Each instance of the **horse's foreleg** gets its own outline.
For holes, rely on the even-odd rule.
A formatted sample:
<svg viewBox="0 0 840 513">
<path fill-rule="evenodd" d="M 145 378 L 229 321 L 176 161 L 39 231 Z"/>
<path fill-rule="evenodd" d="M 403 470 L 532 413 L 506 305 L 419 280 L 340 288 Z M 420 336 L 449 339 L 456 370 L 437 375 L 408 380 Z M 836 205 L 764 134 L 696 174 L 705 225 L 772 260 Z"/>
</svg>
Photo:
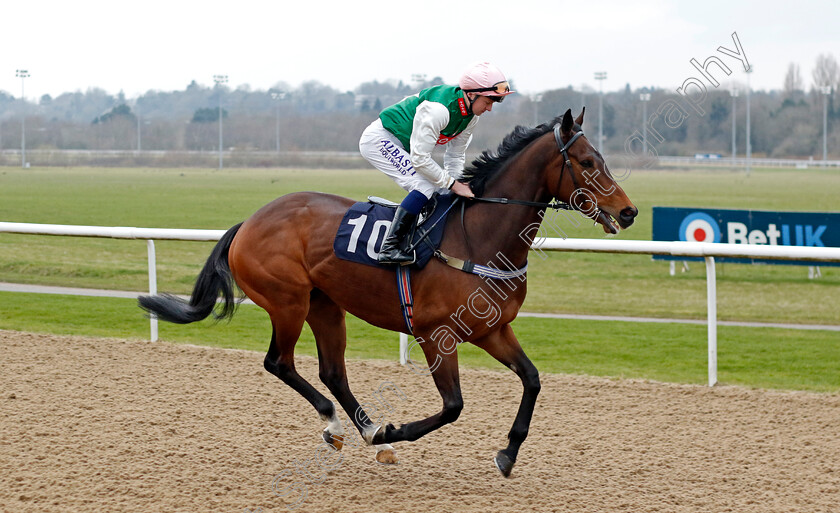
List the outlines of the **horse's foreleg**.
<svg viewBox="0 0 840 513">
<path fill-rule="evenodd" d="M 541 388 L 537 369 L 524 353 L 514 334 L 510 325 L 505 325 L 500 330 L 481 339 L 473 342 L 516 373 L 522 381 L 524 390 L 520 406 L 513 425 L 508 435 L 509 441 L 507 448 L 498 452 L 494 460 L 499 471 L 506 477 L 510 475 L 521 445 L 527 437 L 531 420 L 537 397 Z"/>
<path fill-rule="evenodd" d="M 425 419 L 404 424 L 397 428 L 390 424 L 379 430 L 374 437 L 374 443 L 391 443 L 401 441 L 414 441 L 446 424 L 453 422 L 458 418 L 463 408 L 463 401 L 460 388 L 457 355 L 454 351 L 449 354 L 442 353 L 439 348 L 430 343 L 420 344 L 424 351 L 427 361 L 431 365 L 432 375 L 438 390 L 443 400 L 443 407 L 440 412 Z"/>
</svg>

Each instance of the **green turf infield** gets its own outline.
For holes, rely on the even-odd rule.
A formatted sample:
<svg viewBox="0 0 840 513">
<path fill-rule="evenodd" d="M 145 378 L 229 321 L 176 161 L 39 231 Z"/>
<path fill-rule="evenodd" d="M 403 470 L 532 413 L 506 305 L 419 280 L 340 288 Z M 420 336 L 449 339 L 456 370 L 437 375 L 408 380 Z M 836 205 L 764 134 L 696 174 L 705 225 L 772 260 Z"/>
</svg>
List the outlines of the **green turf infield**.
<svg viewBox="0 0 840 513">
<path fill-rule="evenodd" d="M 298 190 L 322 190 L 362 200 L 368 193 L 398 200 L 403 192 L 389 180 L 374 170 L 198 170 L 37 168 L 28 170 L 10 169 L 0 170 L 0 221 L 170 228 L 226 229 L 277 196 Z M 647 255 L 548 253 L 545 259 L 536 254 L 530 259 L 529 296 L 523 308 L 527 311 L 705 319 L 705 269 L 700 263 L 690 265 L 690 271 L 670 278 L 667 262 L 654 261 Z M 840 172 L 815 170 L 755 170 L 749 178 L 738 172 L 703 170 L 699 171 L 635 171 L 622 184 L 641 211 L 636 224 L 618 238 L 650 240 L 651 210 L 652 205 L 761 208 L 788 210 L 833 210 L 840 190 Z M 142 291 L 148 289 L 145 241 L 0 234 L 0 281 Z M 718 264 L 719 319 L 732 320 L 824 324 L 840 324 L 840 271 L 824 266 L 821 280 L 808 280 L 806 267 Z M 189 294 L 195 277 L 214 243 L 157 241 L 158 290 Z M 597 238 L 605 236 L 601 228 L 560 218 L 555 223 L 564 233 L 546 235 Z"/>
</svg>

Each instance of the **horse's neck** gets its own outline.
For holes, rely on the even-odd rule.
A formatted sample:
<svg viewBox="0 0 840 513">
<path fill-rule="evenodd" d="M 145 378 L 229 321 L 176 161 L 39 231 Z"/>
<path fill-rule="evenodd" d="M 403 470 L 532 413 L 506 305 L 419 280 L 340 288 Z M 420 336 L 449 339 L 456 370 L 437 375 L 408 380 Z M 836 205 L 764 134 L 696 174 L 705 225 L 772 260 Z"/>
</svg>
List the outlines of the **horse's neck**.
<svg viewBox="0 0 840 513">
<path fill-rule="evenodd" d="M 482 204 L 482 215 L 473 216 L 471 223 L 467 228 L 470 238 L 476 241 L 473 245 L 473 260 L 481 264 L 491 263 L 507 265 L 504 259 L 520 268 L 526 262 L 529 249 L 542 220 L 544 209 L 519 205 Z M 485 187 L 484 197 L 501 197 L 528 201 L 547 202 L 551 197 L 544 185 L 544 174 L 552 154 L 546 146 L 545 140 L 541 139 L 528 146 L 518 155 L 514 156 L 493 180 Z M 503 260 L 498 254 L 505 255 Z"/>
</svg>

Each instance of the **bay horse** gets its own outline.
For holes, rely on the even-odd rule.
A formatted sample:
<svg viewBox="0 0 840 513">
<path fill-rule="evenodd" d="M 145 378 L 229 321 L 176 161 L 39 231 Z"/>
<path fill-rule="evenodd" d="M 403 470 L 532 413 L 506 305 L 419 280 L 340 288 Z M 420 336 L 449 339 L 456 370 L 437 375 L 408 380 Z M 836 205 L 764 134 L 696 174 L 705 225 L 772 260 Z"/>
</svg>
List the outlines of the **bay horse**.
<svg viewBox="0 0 840 513">
<path fill-rule="evenodd" d="M 505 478 L 509 476 L 528 431 L 540 386 L 538 371 L 523 351 L 510 325 L 526 297 L 526 274 L 511 284 L 454 269 L 435 258 L 413 275 L 414 331 L 443 402 L 441 410 L 432 416 L 395 427 L 374 425 L 349 389 L 345 367 L 346 311 L 377 327 L 398 332 L 406 330 L 393 267 L 374 267 L 338 259 L 333 252 L 333 241 L 343 216 L 354 200 L 316 192 L 296 192 L 278 198 L 226 232 L 214 248 L 197 279 L 189 302 L 170 295 L 139 297 L 140 306 L 165 321 L 188 324 L 208 317 L 216 308 L 216 318 L 232 317 L 236 305 L 233 282 L 271 317 L 272 336 L 263 367 L 307 399 L 327 425 L 322 437 L 336 449 L 341 449 L 344 432 L 333 403 L 296 372 L 293 352 L 305 321 L 315 336 L 319 361 L 319 377 L 340 404 L 368 445 L 376 445 L 378 462 L 397 463 L 391 442 L 413 441 L 457 419 L 463 408 L 456 345 L 465 340 L 481 348 L 518 375 L 524 389 L 517 415 L 508 436 L 508 447 L 499 451 L 493 461 Z M 480 198 L 495 198 L 497 203 L 474 201 L 458 215 L 449 215 L 440 252 L 501 269 L 512 264 L 518 269 L 526 265 L 529 249 L 551 199 L 562 200 L 612 234 L 631 225 L 638 211 L 612 177 L 602 156 L 582 134 L 583 112 L 574 120 L 570 109 L 553 121 L 530 129 L 519 126 L 504 139 L 495 155 L 485 151 L 465 172 L 463 179 Z M 499 198 L 509 198 L 509 205 L 499 205 Z M 224 300 L 216 307 L 220 293 Z"/>
</svg>

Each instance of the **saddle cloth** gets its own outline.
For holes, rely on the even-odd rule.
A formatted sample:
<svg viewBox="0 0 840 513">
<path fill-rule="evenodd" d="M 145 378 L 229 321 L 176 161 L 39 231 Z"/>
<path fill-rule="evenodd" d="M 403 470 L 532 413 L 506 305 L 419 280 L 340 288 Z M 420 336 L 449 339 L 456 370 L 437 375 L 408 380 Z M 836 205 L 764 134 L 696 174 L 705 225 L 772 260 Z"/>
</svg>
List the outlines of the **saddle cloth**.
<svg viewBox="0 0 840 513">
<path fill-rule="evenodd" d="M 343 217 L 334 240 L 334 252 L 338 258 L 377 267 L 381 266 L 377 260 L 379 250 L 388 232 L 394 216 L 396 206 L 387 206 L 371 202 L 358 202 L 351 206 Z M 455 195 L 433 195 L 430 213 L 421 218 L 412 238 L 412 245 L 429 233 L 415 248 L 416 260 L 411 266 L 422 269 L 431 258 L 442 240 L 446 219 L 441 219 L 449 210 Z"/>
</svg>

